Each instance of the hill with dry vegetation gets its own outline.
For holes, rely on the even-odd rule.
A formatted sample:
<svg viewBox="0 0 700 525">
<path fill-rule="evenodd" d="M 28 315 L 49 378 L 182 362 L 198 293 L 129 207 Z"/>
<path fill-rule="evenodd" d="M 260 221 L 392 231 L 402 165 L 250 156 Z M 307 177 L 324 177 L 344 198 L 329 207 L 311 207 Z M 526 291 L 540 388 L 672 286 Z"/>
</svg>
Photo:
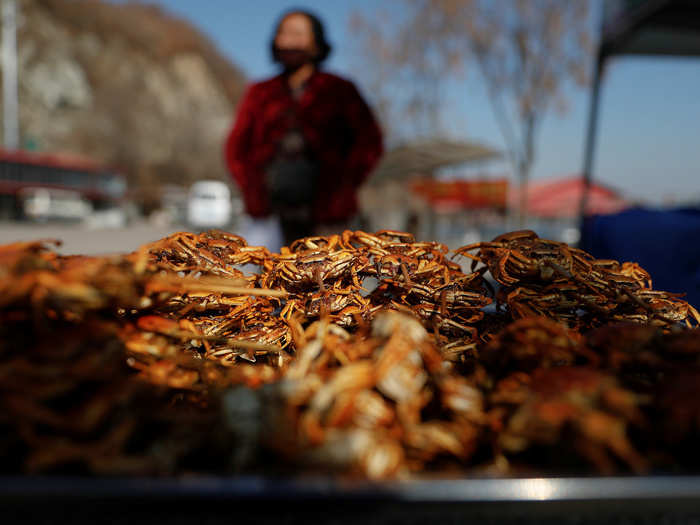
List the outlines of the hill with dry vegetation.
<svg viewBox="0 0 700 525">
<path fill-rule="evenodd" d="M 222 142 L 245 83 L 244 74 L 220 53 L 208 38 L 189 23 L 153 6 L 137 3 L 115 4 L 98 0 L 21 0 L 18 36 L 20 84 L 20 124 L 22 141 L 44 151 L 82 154 L 120 168 L 127 174 L 136 197 L 145 204 L 156 200 L 159 186 L 166 182 L 186 184 L 199 178 L 223 178 L 227 176 L 222 159 Z"/>
</svg>

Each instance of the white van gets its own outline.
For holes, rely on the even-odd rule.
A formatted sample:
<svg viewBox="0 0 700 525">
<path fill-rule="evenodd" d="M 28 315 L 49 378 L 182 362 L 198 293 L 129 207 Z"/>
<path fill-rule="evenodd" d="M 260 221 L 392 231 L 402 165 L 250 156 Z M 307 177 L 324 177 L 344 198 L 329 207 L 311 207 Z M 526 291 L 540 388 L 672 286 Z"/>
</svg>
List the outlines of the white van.
<svg viewBox="0 0 700 525">
<path fill-rule="evenodd" d="M 230 189 L 224 182 L 213 180 L 206 180 L 194 183 L 189 190 L 187 209 L 187 221 L 189 225 L 195 228 L 224 227 L 230 223 L 232 210 L 231 195 Z"/>
</svg>

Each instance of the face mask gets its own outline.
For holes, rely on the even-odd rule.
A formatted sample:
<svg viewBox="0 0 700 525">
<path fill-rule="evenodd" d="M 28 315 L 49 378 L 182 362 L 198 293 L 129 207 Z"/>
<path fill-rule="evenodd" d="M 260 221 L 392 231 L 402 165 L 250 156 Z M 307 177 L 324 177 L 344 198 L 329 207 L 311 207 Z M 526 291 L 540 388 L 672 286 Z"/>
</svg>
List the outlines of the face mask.
<svg viewBox="0 0 700 525">
<path fill-rule="evenodd" d="M 312 57 L 308 51 L 301 49 L 276 49 L 276 55 L 286 71 L 292 71 L 297 69 L 307 63 L 310 62 Z"/>
</svg>

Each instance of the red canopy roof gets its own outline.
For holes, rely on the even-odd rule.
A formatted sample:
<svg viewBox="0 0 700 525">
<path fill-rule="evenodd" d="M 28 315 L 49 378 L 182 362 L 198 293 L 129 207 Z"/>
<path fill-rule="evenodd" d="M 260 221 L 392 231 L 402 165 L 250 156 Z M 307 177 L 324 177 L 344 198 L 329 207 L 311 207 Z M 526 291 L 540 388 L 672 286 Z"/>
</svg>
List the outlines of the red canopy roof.
<svg viewBox="0 0 700 525">
<path fill-rule="evenodd" d="M 534 180 L 528 184 L 527 193 L 527 208 L 528 214 L 547 218 L 572 218 L 578 215 L 583 185 L 582 177 L 575 176 L 566 178 Z M 586 214 L 608 214 L 620 211 L 630 205 L 616 191 L 599 184 L 591 184 Z M 520 190 L 515 186 L 509 194 L 509 205 L 516 207 L 520 204 Z"/>
</svg>

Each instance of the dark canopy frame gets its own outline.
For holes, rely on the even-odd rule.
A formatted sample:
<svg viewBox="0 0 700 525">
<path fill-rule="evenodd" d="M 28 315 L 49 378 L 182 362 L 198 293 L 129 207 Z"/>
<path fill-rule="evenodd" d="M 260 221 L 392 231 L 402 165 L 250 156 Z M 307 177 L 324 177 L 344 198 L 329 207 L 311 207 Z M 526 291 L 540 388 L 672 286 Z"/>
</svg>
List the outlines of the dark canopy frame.
<svg viewBox="0 0 700 525">
<path fill-rule="evenodd" d="M 592 84 L 589 114 L 585 141 L 583 171 L 584 186 L 580 206 L 581 228 L 585 219 L 588 197 L 592 180 L 592 173 L 598 124 L 601 83 L 605 65 L 608 60 L 617 55 L 682 56 L 691 56 L 700 57 L 700 0 L 604 0 L 602 30 L 601 38 L 597 51 Z"/>
</svg>

